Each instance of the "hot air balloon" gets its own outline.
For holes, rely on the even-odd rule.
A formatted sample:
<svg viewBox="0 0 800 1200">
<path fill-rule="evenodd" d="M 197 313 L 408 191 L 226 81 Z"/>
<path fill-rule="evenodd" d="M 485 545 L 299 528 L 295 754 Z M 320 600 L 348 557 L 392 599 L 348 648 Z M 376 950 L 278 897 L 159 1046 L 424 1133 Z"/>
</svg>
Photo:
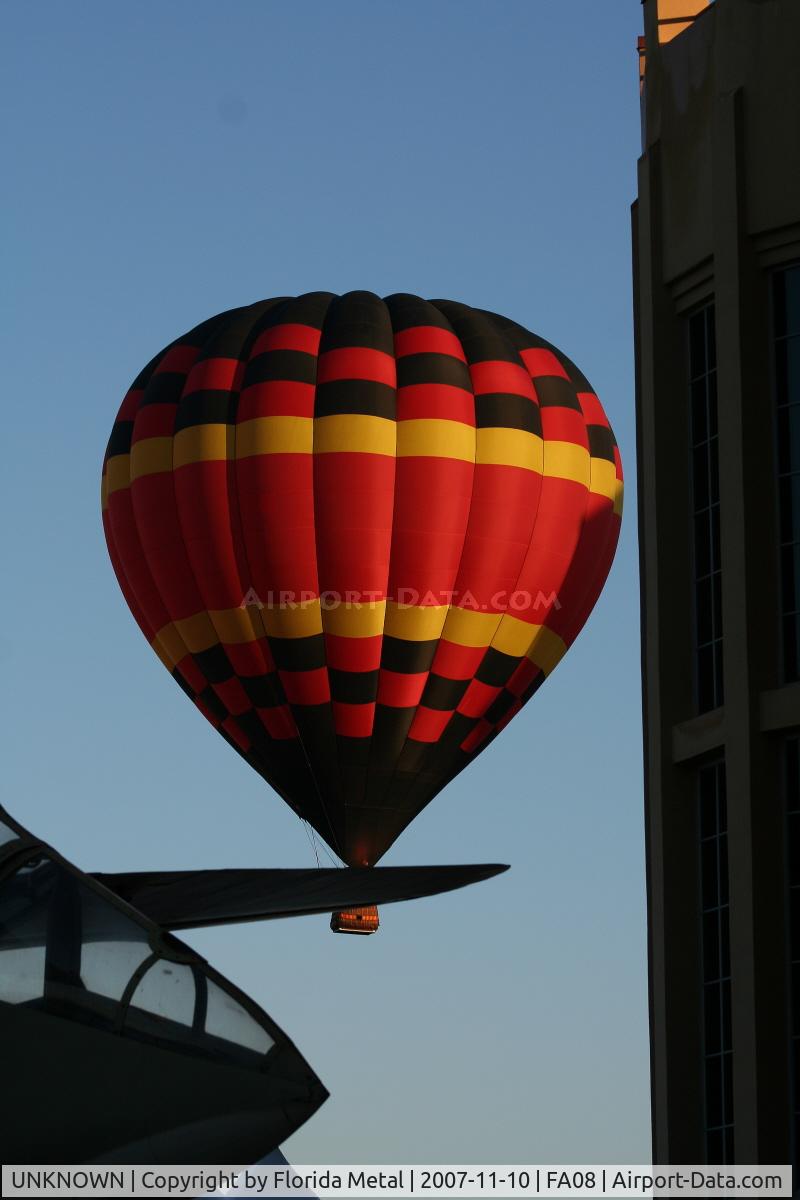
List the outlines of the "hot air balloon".
<svg viewBox="0 0 800 1200">
<path fill-rule="evenodd" d="M 622 471 L 616 441 L 600 402 L 582 373 L 555 347 L 507 318 L 451 301 L 353 291 L 341 296 L 321 292 L 259 302 L 212 317 L 168 346 L 140 373 L 122 402 L 103 465 L 102 506 L 109 553 L 124 596 L 153 649 L 205 717 L 291 807 L 352 867 L 373 866 L 430 800 L 486 747 L 540 687 L 583 626 L 603 586 L 615 552 L 622 508 Z"/>
</svg>

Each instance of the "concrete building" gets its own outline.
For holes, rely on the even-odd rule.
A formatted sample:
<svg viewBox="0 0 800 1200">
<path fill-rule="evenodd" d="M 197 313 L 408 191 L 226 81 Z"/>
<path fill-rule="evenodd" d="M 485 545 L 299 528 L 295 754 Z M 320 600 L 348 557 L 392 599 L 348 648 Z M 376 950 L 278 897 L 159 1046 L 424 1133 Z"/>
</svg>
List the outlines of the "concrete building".
<svg viewBox="0 0 800 1200">
<path fill-rule="evenodd" d="M 640 44 L 643 148 L 633 218 L 642 599 L 654 1161 L 661 1162 L 796 1162 L 800 1153 L 800 620 L 800 46 L 800 0 L 643 0 L 644 37 Z"/>
</svg>

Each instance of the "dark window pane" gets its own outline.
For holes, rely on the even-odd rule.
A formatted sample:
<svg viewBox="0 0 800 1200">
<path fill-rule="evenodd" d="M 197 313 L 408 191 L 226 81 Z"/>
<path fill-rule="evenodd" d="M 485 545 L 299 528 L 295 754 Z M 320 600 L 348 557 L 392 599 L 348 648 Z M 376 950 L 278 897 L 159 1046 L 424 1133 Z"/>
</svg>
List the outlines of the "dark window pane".
<svg viewBox="0 0 800 1200">
<path fill-rule="evenodd" d="M 787 499 L 788 509 L 787 515 L 789 524 L 781 532 L 781 540 L 786 542 L 800 538 L 800 473 L 795 473 L 790 476 L 785 481 L 788 486 L 788 495 Z"/>
<path fill-rule="evenodd" d="M 708 1130 L 706 1137 L 706 1163 L 710 1165 L 720 1164 L 724 1161 L 724 1130 L 720 1129 Z"/>
<path fill-rule="evenodd" d="M 789 953 L 792 961 L 800 964 L 800 919 L 800 902 L 798 896 L 800 889 L 794 887 L 789 890 L 788 918 L 789 922 Z M 800 1033 L 800 1025 L 797 1032 Z"/>
<path fill-rule="evenodd" d="M 721 638 L 722 634 L 722 596 L 721 573 L 716 572 L 712 578 L 712 621 L 715 638 Z"/>
<path fill-rule="evenodd" d="M 783 625 L 784 659 L 784 672 L 787 683 L 800 678 L 800 657 L 797 652 L 800 642 L 798 635 L 798 620 L 796 615 L 789 615 L 784 618 Z"/>
<path fill-rule="evenodd" d="M 701 851 L 702 895 L 702 902 L 704 911 L 712 910 L 716 912 L 719 902 L 718 845 L 717 838 L 702 842 Z"/>
<path fill-rule="evenodd" d="M 708 444 L 705 443 L 693 451 L 693 481 L 694 508 L 697 512 L 707 507 L 709 503 L 709 477 Z"/>
<path fill-rule="evenodd" d="M 703 922 L 703 941 L 704 975 L 708 982 L 720 978 L 720 932 L 718 914 L 716 910 L 704 913 Z"/>
<path fill-rule="evenodd" d="M 732 1047 L 732 1032 L 731 1011 L 730 990 L 730 986 L 723 986 L 721 990 L 722 994 L 721 1013 L 721 1043 L 723 1048 L 727 1050 Z"/>
<path fill-rule="evenodd" d="M 786 475 L 792 472 L 793 449 L 791 435 L 791 408 L 787 406 L 779 406 L 777 410 L 777 451 L 778 471 L 780 475 Z"/>
<path fill-rule="evenodd" d="M 689 320 L 689 359 L 690 377 L 693 379 L 705 373 L 707 368 L 706 359 L 705 311 L 701 311 L 693 315 Z"/>
<path fill-rule="evenodd" d="M 712 707 L 717 707 L 721 706 L 724 700 L 723 675 L 723 666 L 722 645 L 721 640 L 717 640 L 714 644 L 714 695 Z"/>
<path fill-rule="evenodd" d="M 704 771 L 700 773 L 700 834 L 703 839 L 715 836 L 718 827 L 717 820 L 717 809 L 716 790 L 713 786 L 713 780 L 709 780 L 710 772 Z M 711 781 L 712 786 L 708 786 Z"/>
<path fill-rule="evenodd" d="M 800 403 L 800 337 L 796 335 L 788 339 L 785 344 L 786 368 L 786 398 L 790 404 Z"/>
<path fill-rule="evenodd" d="M 788 475 L 780 478 L 778 486 L 779 498 L 780 538 L 782 544 L 788 544 L 793 542 L 796 528 L 794 514 L 792 476 Z"/>
<path fill-rule="evenodd" d="M 701 377 L 690 384 L 692 424 L 692 444 L 697 445 L 706 441 L 709 435 L 707 403 L 707 389 L 705 377 Z"/>
<path fill-rule="evenodd" d="M 789 895 L 789 914 L 790 926 L 793 936 L 793 942 L 795 941 L 796 931 L 800 930 L 800 889 L 796 888 L 791 888 Z M 796 940 L 800 943 L 800 937 Z M 793 949 L 797 948 L 796 944 Z"/>
<path fill-rule="evenodd" d="M 724 1131 L 724 1141 L 723 1154 L 721 1160 L 722 1163 L 729 1164 L 735 1162 L 735 1131 L 733 1125 L 728 1125 Z"/>
<path fill-rule="evenodd" d="M 773 281 L 773 312 L 774 338 L 781 338 L 787 335 L 787 319 L 786 302 L 787 282 L 786 278 L 787 272 L 781 271 L 774 274 Z"/>
<path fill-rule="evenodd" d="M 724 689 L 722 639 L 718 636 L 713 644 L 714 668 L 714 695 L 712 707 L 716 708 L 722 706 L 724 701 Z"/>
<path fill-rule="evenodd" d="M 717 437 L 718 429 L 717 392 L 717 380 L 716 371 L 707 377 L 708 395 L 709 404 L 708 413 L 708 417 L 709 437 Z"/>
<path fill-rule="evenodd" d="M 786 413 L 788 417 L 789 459 L 791 464 L 785 469 L 796 472 L 800 470 L 800 404 L 795 403 L 786 409 L 779 410 L 780 414 Z"/>
<path fill-rule="evenodd" d="M 727 907 L 721 911 L 720 928 L 720 970 L 722 978 L 730 978 L 730 930 L 729 911 Z"/>
<path fill-rule="evenodd" d="M 706 325 L 707 349 L 707 370 L 714 371 L 716 367 L 716 346 L 715 323 L 715 312 L 714 307 L 710 305 L 705 309 Z"/>
<path fill-rule="evenodd" d="M 698 578 L 709 575 L 712 570 L 712 562 L 711 539 L 712 535 L 710 510 L 705 510 L 694 517 L 695 553 L 695 571 Z"/>
<path fill-rule="evenodd" d="M 717 786 L 720 805 L 720 830 L 727 830 L 726 796 L 727 792 L 726 781 L 726 771 L 724 762 L 719 762 L 715 767 L 716 784 Z"/>
<path fill-rule="evenodd" d="M 718 503 L 720 498 L 719 485 L 719 466 L 718 439 L 715 437 L 709 441 L 709 482 L 708 487 L 710 503 Z"/>
<path fill-rule="evenodd" d="M 732 1054 L 728 1052 L 723 1055 L 723 1106 L 724 1118 L 726 1123 L 731 1119 L 733 1111 L 733 1073 Z"/>
<path fill-rule="evenodd" d="M 800 813 L 796 810 L 789 813 L 787 817 L 788 869 L 788 881 L 790 887 L 797 887 L 800 883 Z"/>
<path fill-rule="evenodd" d="M 720 903 L 724 905 L 728 903 L 728 856 L 727 835 L 722 835 L 719 840 L 719 863 Z"/>
<path fill-rule="evenodd" d="M 785 747 L 786 751 L 786 780 L 787 804 L 789 811 L 797 811 L 800 807 L 800 740 L 796 737 L 791 737 L 786 739 Z"/>
<path fill-rule="evenodd" d="M 719 570 L 721 565 L 720 550 L 720 512 L 719 505 L 715 505 L 711 510 L 710 537 L 711 564 L 713 570 Z"/>
<path fill-rule="evenodd" d="M 698 646 L 702 646 L 712 640 L 714 635 L 713 622 L 713 586 L 712 581 L 710 577 L 698 581 L 696 591 L 696 634 Z"/>
<path fill-rule="evenodd" d="M 776 342 L 775 378 L 776 382 L 776 398 L 779 406 L 800 402 L 800 337 L 796 335 Z"/>
<path fill-rule="evenodd" d="M 797 544 L 793 543 L 782 548 L 781 553 L 782 581 L 782 600 L 784 615 L 796 611 L 798 604 L 798 582 L 800 582 L 800 565 Z"/>
<path fill-rule="evenodd" d="M 706 1102 L 706 1122 L 709 1129 L 722 1125 L 723 1111 L 722 1103 L 723 1099 L 722 1057 L 716 1054 L 706 1059 L 705 1070 Z"/>
<path fill-rule="evenodd" d="M 709 831 L 706 837 L 716 833 L 718 829 L 718 818 L 717 809 L 718 787 L 717 770 L 716 765 L 702 769 L 699 773 L 699 791 L 702 804 L 708 806 L 709 815 L 712 814 L 713 825 L 709 824 Z"/>
<path fill-rule="evenodd" d="M 783 272 L 785 307 L 785 332 L 789 334 L 800 334 L 800 266 L 796 266 Z"/>
</svg>

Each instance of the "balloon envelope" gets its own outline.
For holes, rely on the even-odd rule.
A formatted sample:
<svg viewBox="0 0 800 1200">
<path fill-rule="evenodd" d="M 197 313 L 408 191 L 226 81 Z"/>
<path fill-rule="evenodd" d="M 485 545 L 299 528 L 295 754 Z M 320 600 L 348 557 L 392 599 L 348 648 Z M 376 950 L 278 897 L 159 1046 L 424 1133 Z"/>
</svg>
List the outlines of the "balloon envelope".
<svg viewBox="0 0 800 1200">
<path fill-rule="evenodd" d="M 356 292 L 267 300 L 215 316 L 166 347 L 135 380 L 117 415 L 103 469 L 103 513 L 110 556 L 129 607 L 154 649 L 204 716 L 350 866 L 373 865 L 434 795 L 486 747 L 535 692 L 579 632 L 603 586 L 616 547 L 622 503 L 622 471 L 616 442 L 599 400 L 580 371 L 556 348 L 508 319 L 454 302 Z"/>
</svg>

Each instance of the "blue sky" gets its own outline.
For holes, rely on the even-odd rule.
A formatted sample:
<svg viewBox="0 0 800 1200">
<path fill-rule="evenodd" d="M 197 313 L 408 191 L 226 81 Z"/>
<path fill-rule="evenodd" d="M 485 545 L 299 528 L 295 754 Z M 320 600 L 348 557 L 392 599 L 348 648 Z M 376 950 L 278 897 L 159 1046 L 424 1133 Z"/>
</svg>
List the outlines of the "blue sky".
<svg viewBox="0 0 800 1200">
<path fill-rule="evenodd" d="M 101 456 L 121 397 L 140 367 L 170 339 L 216 311 L 276 294 L 360 288 L 452 298 L 504 313 L 558 344 L 594 382 L 618 435 L 628 481 L 623 537 L 611 578 L 589 624 L 556 674 L 497 741 L 424 812 L 389 853 L 387 864 L 505 860 L 513 870 L 472 890 L 384 910 L 381 934 L 369 939 L 334 938 L 321 917 L 189 934 L 186 939 L 261 1003 L 299 1045 L 332 1093 L 331 1101 L 285 1147 L 294 1162 L 413 1162 L 650 1161 L 629 206 L 634 195 L 639 123 L 635 42 L 641 18 L 640 0 L 507 0 L 278 2 L 109 4 L 7 3 L 2 119 L 6 148 L 6 260 L 12 285 L 5 311 L 5 456 L 1 480 L 6 567 L 0 628 L 6 739 L 2 765 L 4 804 L 87 870 L 314 864 L 301 824 L 198 715 L 147 648 L 118 591 L 103 542 L 98 501 Z"/>
</svg>

